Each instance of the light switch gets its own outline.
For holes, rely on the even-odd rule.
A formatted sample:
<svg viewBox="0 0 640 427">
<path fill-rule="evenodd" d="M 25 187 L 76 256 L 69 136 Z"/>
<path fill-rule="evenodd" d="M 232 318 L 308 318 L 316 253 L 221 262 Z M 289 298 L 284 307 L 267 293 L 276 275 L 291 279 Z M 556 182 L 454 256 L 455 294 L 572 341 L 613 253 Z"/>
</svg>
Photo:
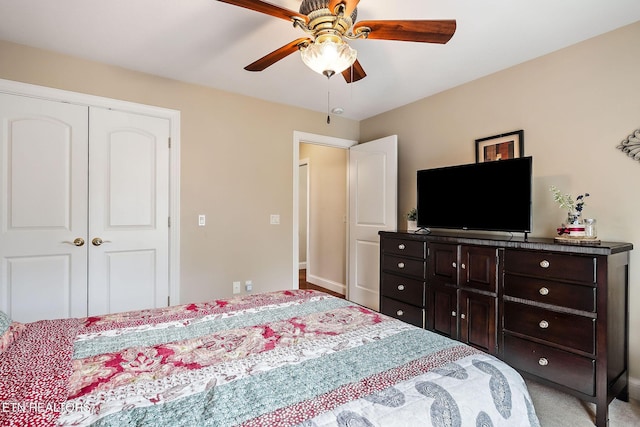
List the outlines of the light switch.
<svg viewBox="0 0 640 427">
<path fill-rule="evenodd" d="M 200 214 L 198 217 L 198 226 L 202 227 L 205 226 L 206 222 L 206 216 L 204 214 Z"/>
</svg>

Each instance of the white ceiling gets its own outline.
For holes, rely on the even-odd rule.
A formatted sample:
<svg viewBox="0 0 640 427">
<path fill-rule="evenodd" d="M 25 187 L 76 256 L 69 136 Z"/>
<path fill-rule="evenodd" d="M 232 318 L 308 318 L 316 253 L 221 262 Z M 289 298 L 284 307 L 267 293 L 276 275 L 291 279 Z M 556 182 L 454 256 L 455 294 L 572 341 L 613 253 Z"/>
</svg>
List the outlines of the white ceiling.
<svg viewBox="0 0 640 427">
<path fill-rule="evenodd" d="M 330 80 L 308 69 L 302 62 L 297 52 L 259 73 L 245 71 L 243 67 L 270 52 L 305 34 L 284 20 L 213 0 L 0 0 L 0 39 L 50 50 L 144 72 L 322 112 L 327 112 L 327 89 L 330 89 L 331 107 L 343 107 L 345 117 L 361 120 L 617 28 L 640 20 L 640 0 L 361 0 L 358 9 L 358 20 L 385 19 L 457 19 L 457 31 L 446 45 L 376 40 L 358 40 L 349 43 L 358 51 L 358 58 L 367 73 L 367 78 L 348 86 L 339 74 Z M 274 4 L 297 11 L 301 0 L 269 0 Z"/>
</svg>

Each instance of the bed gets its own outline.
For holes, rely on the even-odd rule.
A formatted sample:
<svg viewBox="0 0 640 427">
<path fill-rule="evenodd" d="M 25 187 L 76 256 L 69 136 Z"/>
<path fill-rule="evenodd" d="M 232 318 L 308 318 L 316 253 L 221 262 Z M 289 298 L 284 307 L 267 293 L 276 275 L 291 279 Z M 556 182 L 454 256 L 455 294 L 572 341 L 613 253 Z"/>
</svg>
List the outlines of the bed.
<svg viewBox="0 0 640 427">
<path fill-rule="evenodd" d="M 515 370 L 493 357 L 468 346 L 386 316 L 353 303 L 314 290 L 294 290 L 249 295 L 201 303 L 75 319 L 46 320 L 25 324 L 13 322 L 4 314 L 0 320 L 2 336 L 0 351 L 0 420 L 3 425 L 74 426 L 79 425 L 112 426 L 428 426 L 540 426 L 525 383 Z"/>
</svg>

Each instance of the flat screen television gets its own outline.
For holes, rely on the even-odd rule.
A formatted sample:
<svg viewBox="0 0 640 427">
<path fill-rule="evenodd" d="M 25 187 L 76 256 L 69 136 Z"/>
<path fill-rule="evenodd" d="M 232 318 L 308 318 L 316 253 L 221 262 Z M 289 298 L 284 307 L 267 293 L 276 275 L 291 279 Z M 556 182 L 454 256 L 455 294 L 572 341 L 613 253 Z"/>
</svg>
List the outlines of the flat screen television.
<svg viewBox="0 0 640 427">
<path fill-rule="evenodd" d="M 417 225 L 421 228 L 436 228 L 517 232 L 531 233 L 532 223 L 532 157 L 527 157 L 421 170 L 417 171 Z"/>
</svg>

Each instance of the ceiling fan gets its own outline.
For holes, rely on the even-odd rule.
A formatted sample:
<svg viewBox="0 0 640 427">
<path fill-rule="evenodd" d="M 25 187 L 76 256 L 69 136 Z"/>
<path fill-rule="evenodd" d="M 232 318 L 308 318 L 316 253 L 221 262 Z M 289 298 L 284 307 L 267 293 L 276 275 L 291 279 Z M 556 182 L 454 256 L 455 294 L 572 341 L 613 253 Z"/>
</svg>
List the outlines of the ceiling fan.
<svg viewBox="0 0 640 427">
<path fill-rule="evenodd" d="M 294 27 L 300 28 L 311 36 L 297 39 L 279 48 L 245 67 L 249 71 L 261 71 L 297 51 L 301 52 L 303 62 L 315 71 L 329 77 L 340 71 L 348 84 L 366 77 L 366 73 L 357 59 L 357 52 L 349 46 L 345 40 L 366 39 L 374 39 L 446 44 L 456 31 L 456 20 L 370 20 L 356 23 L 358 0 L 302 0 L 299 12 L 294 11 L 259 0 L 218 0 L 223 2 L 256 11 L 292 22 Z"/>
</svg>

